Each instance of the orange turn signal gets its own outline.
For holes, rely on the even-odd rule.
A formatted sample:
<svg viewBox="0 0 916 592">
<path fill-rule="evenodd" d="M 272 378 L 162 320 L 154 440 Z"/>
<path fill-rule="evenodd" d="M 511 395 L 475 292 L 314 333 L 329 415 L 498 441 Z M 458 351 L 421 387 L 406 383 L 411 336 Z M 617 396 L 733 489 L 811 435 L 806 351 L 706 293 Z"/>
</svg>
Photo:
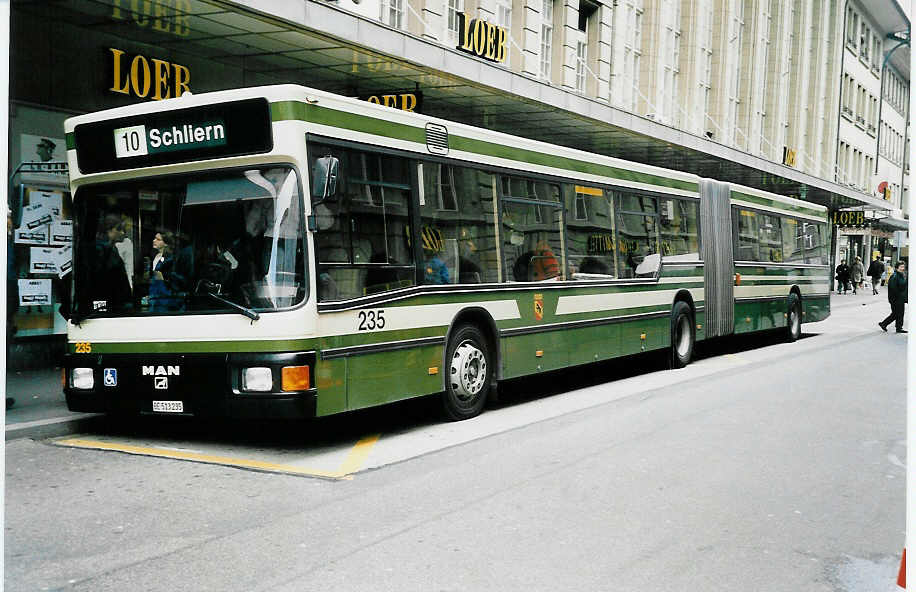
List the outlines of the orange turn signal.
<svg viewBox="0 0 916 592">
<path fill-rule="evenodd" d="M 306 390 L 310 388 L 310 370 L 308 366 L 293 366 L 289 367 L 283 367 L 281 371 L 281 382 L 283 391 L 295 391 Z"/>
</svg>

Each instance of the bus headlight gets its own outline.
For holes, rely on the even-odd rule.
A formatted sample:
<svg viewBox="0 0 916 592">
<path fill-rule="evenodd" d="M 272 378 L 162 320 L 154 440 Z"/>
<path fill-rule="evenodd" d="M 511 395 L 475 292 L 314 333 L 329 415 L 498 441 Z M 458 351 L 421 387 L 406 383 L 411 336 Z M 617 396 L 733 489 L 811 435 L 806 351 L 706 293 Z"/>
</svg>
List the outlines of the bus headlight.
<svg viewBox="0 0 916 592">
<path fill-rule="evenodd" d="M 89 390 L 94 389 L 94 373 L 92 368 L 73 368 L 71 375 L 71 384 L 74 389 Z"/>
<path fill-rule="evenodd" d="M 273 390 L 273 380 L 271 368 L 265 367 L 253 367 L 242 369 L 242 389 L 246 391 L 251 391 L 268 392 Z"/>
</svg>

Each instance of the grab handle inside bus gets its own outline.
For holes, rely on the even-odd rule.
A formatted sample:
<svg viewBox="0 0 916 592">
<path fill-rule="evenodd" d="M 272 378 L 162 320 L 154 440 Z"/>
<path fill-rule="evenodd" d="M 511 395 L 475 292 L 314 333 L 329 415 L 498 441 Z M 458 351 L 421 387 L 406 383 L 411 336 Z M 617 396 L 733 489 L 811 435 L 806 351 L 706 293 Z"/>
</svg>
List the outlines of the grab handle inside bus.
<svg viewBox="0 0 916 592">
<path fill-rule="evenodd" d="M 334 196 L 336 193 L 339 165 L 339 159 L 329 155 L 317 159 L 313 165 L 312 176 L 312 196 L 316 205 Z"/>
</svg>

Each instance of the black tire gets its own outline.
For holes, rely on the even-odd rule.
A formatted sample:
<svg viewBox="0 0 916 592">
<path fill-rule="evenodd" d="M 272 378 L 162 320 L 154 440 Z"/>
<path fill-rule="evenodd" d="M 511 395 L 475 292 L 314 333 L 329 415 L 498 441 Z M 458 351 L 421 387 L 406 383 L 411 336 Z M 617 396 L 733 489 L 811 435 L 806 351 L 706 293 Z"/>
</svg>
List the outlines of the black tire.
<svg viewBox="0 0 916 592">
<path fill-rule="evenodd" d="M 786 339 L 789 342 L 794 342 L 798 340 L 801 334 L 801 320 L 802 316 L 801 309 L 801 302 L 797 295 L 793 292 L 788 296 Z"/>
<path fill-rule="evenodd" d="M 679 301 L 673 306 L 671 317 L 671 339 L 670 364 L 673 369 L 683 368 L 691 362 L 696 338 L 696 331 L 690 306 L 685 302 Z"/>
<path fill-rule="evenodd" d="M 478 328 L 472 325 L 462 325 L 454 331 L 448 342 L 444 367 L 445 379 L 445 390 L 441 397 L 444 416 L 451 421 L 459 421 L 473 417 L 481 413 L 491 390 L 494 367 L 492 355 L 486 339 Z"/>
</svg>

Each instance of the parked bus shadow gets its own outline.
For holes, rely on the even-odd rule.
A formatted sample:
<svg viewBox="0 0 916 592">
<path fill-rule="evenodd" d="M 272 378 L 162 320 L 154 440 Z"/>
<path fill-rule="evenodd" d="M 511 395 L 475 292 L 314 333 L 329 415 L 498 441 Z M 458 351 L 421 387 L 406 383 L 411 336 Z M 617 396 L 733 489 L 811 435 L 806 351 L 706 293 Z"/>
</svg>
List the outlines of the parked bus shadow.
<svg viewBox="0 0 916 592">
<path fill-rule="evenodd" d="M 269 449 L 275 451 L 318 450 L 356 441 L 370 434 L 397 434 L 443 422 L 438 397 L 433 395 L 323 418 L 294 421 L 264 420 L 210 420 L 199 418 L 152 416 L 128 417 L 113 416 L 102 418 L 98 425 L 99 433 L 115 436 L 128 436 L 132 439 L 147 438 L 154 441 L 179 440 L 191 446 L 197 442 Z M 599 385 L 668 369 L 667 353 L 652 352 L 505 381 L 500 384 L 498 399 L 488 405 L 488 409 L 504 408 L 578 389 Z M 697 361 L 716 356 L 753 350 L 782 343 L 785 339 L 782 330 L 756 334 L 718 338 L 698 343 L 693 357 Z M 816 334 L 802 334 L 803 340 Z"/>
</svg>

